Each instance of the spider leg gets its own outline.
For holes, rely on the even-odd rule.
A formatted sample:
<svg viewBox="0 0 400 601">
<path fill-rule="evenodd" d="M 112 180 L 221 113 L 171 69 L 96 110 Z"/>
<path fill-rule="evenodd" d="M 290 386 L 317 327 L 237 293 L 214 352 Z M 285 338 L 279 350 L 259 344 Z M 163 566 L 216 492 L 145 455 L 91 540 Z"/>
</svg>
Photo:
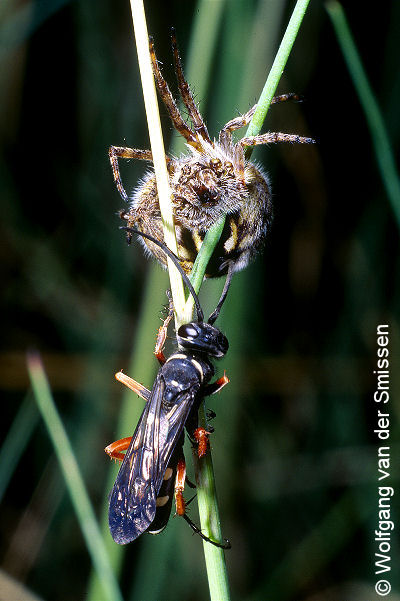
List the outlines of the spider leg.
<svg viewBox="0 0 400 601">
<path fill-rule="evenodd" d="M 123 200 L 128 203 L 129 199 L 121 180 L 118 162 L 118 158 L 133 159 L 137 159 L 151 161 L 153 160 L 151 150 L 146 150 L 134 149 L 127 147 L 121 147 L 111 146 L 109 149 L 109 157 L 113 173 L 114 181 L 119 192 Z"/>
<path fill-rule="evenodd" d="M 253 146 L 265 144 L 285 142 L 294 143 L 311 144 L 315 143 L 315 140 L 311 138 L 299 136 L 295 134 L 290 134 L 279 132 L 267 132 L 267 133 L 254 136 L 246 137 L 242 138 L 239 143 L 242 147 L 247 146 Z"/>
<path fill-rule="evenodd" d="M 230 133 L 247 125 L 248 125 L 257 107 L 256 103 L 249 111 L 242 115 L 233 119 L 224 125 L 220 132 L 219 137 L 219 141 L 222 142 L 224 137 L 230 137 Z M 301 100 L 301 96 L 295 93 L 287 93 L 273 97 L 271 101 L 271 105 L 280 103 L 285 102 L 289 100 L 299 101 Z"/>
<path fill-rule="evenodd" d="M 153 39 L 150 36 L 149 41 L 149 46 L 155 80 L 160 96 L 166 107 L 175 128 L 186 140 L 188 144 L 200 150 L 201 147 L 196 135 L 186 123 L 182 117 L 173 97 L 168 85 L 161 73 L 155 52 Z"/>
<path fill-rule="evenodd" d="M 231 132 L 243 127 L 249 123 L 258 105 L 254 105 L 249 111 L 244 114 L 229 121 L 224 126 L 220 131 L 219 136 L 219 142 L 223 143 L 231 140 Z"/>
<path fill-rule="evenodd" d="M 187 108 L 196 133 L 201 135 L 206 141 L 211 142 L 207 128 L 196 105 L 191 91 L 189 85 L 184 76 L 181 59 L 178 48 L 176 36 L 174 28 L 171 29 L 171 39 L 176 73 L 179 89 L 184 103 Z"/>
<path fill-rule="evenodd" d="M 271 105 L 280 103 L 285 102 L 289 100 L 292 100 L 296 102 L 300 102 L 302 100 L 302 96 L 292 92 L 293 93 L 287 93 L 273 97 L 271 101 Z"/>
</svg>

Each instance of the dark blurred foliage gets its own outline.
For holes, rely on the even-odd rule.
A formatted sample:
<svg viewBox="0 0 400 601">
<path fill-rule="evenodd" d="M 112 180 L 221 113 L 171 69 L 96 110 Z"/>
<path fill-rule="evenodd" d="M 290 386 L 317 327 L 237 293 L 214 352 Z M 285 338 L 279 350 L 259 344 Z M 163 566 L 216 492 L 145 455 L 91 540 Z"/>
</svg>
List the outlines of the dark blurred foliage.
<svg viewBox="0 0 400 601">
<path fill-rule="evenodd" d="M 305 96 L 303 103 L 272 107 L 265 129 L 314 136 L 318 145 L 258 148 L 252 156 L 267 167 L 273 182 L 275 221 L 263 255 L 235 280 L 220 323 L 232 343 L 225 365 L 233 386 L 208 402 L 217 414 L 213 446 L 223 531 L 233 542 L 227 560 L 233 599 L 288 601 L 361 601 L 374 598 L 374 531 L 377 526 L 376 404 L 371 397 L 376 387 L 376 325 L 389 323 L 391 359 L 391 453 L 398 456 L 399 323 L 398 228 L 383 186 L 366 121 L 322 1 L 312 0 L 278 91 L 295 91 Z M 144 260 L 138 244 L 126 247 L 117 212 L 122 205 L 112 180 L 107 153 L 110 144 L 147 148 L 149 144 L 128 3 L 50 0 L 4 2 L 0 8 L 1 28 L 1 248 L 3 291 L 0 381 L 3 394 L 1 429 L 3 439 L 22 410 L 25 420 L 16 435 L 21 454 L 4 495 L 0 520 L 2 568 L 44 599 L 67 601 L 85 598 L 92 566 L 46 431 L 31 400 L 25 362 L 26 349 L 37 348 L 42 354 L 55 398 L 80 463 L 89 493 L 100 518 L 106 504 L 108 461 L 101 449 L 116 437 L 121 388 L 113 380 L 114 371 L 127 365 L 147 302 L 154 303 L 154 323 L 148 328 L 143 361 L 149 363 L 166 284 L 149 300 L 143 299 L 150 262 Z M 258 56 L 258 61 L 239 78 L 252 30 L 261 32 L 252 42 L 263 45 L 269 22 L 253 23 L 258 11 L 270 2 L 226 2 L 219 29 L 207 98 L 196 98 L 214 136 L 225 122 L 248 109 L 258 96 L 273 57 Z M 145 537 L 127 549 L 120 583 L 127 599 L 195 601 L 208 598 L 200 541 L 176 518 L 161 537 Z M 398 152 L 400 135 L 398 46 L 400 7 L 395 1 L 369 12 L 356 2 L 344 7 L 365 67 L 383 113 L 395 156 Z M 149 32 L 153 33 L 167 79 L 173 81 L 168 28 L 176 27 L 184 62 L 198 8 L 194 2 L 146 2 Z M 126 189 L 131 189 L 146 169 L 145 163 L 129 162 L 121 168 Z M 275 50 L 293 7 L 290 1 L 283 8 L 271 51 Z M 212 308 L 220 284 L 204 284 L 203 302 Z M 166 142 L 177 139 L 162 108 Z M 399 562 L 398 544 L 393 537 L 392 566 Z M 390 484 L 397 486 L 399 477 L 392 465 Z M 398 574 L 391 573 L 392 586 L 399 587 Z M 132 433 L 135 423 L 127 423 L 124 435 Z M 196 92 L 196 68 L 190 80 Z M 143 373 L 130 374 L 144 382 Z"/>
</svg>

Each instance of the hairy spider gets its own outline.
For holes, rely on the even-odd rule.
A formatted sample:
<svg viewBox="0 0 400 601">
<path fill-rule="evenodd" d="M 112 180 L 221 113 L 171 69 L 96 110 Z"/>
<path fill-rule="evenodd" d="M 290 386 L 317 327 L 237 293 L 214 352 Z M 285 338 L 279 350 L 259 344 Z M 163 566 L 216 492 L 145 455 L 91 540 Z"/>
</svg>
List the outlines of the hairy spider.
<svg viewBox="0 0 400 601">
<path fill-rule="evenodd" d="M 219 132 L 218 141 L 212 140 L 185 78 L 174 32 L 172 32 L 172 48 L 179 91 L 192 123 L 192 128 L 185 122 L 162 74 L 156 56 L 153 42 L 150 37 L 150 52 L 157 89 L 175 128 L 185 138 L 189 153 L 177 158 L 166 157 L 172 195 L 172 201 L 179 256 L 186 272 L 190 272 L 199 249 L 206 233 L 223 215 L 227 215 L 224 230 L 207 268 L 206 277 L 217 277 L 226 273 L 228 261 L 234 261 L 234 272 L 243 269 L 260 249 L 271 222 L 272 216 L 271 192 L 268 178 L 261 168 L 245 158 L 245 147 L 278 142 L 313 143 L 313 139 L 292 134 L 268 132 L 264 134 L 243 138 L 235 144 L 232 139 L 232 132 L 248 124 L 255 111 L 257 104 L 243 115 L 229 121 Z M 153 169 L 145 175 L 134 192 L 130 201 L 122 184 L 119 169 L 118 158 L 152 161 L 152 151 L 122 147 L 110 146 L 109 153 L 115 184 L 123 200 L 131 204 L 128 210 L 121 210 L 120 215 L 127 223 L 127 227 L 135 227 L 159 240 L 164 241 L 155 175 Z M 144 244 L 162 265 L 166 265 L 165 253 L 147 239 L 143 239 Z M 298 97 L 294 93 L 273 97 L 272 104 Z M 131 234 L 127 231 L 127 241 L 131 242 Z"/>
</svg>

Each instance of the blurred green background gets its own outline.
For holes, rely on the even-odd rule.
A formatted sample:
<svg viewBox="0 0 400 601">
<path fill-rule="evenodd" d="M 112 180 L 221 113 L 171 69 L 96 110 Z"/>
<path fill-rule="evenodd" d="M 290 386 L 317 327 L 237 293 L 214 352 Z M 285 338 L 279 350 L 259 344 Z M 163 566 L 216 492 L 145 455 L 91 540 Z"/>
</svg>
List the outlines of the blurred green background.
<svg viewBox="0 0 400 601">
<path fill-rule="evenodd" d="M 399 427 L 399 229 L 381 176 L 368 125 L 323 1 L 312 0 L 277 92 L 294 91 L 306 97 L 303 103 L 271 107 L 264 129 L 316 137 L 316 147 L 292 146 L 258 147 L 252 155 L 272 176 L 275 222 L 262 256 L 235 278 L 219 324 L 231 342 L 230 352 L 218 369 L 226 369 L 232 383 L 207 403 L 217 414 L 212 442 L 223 533 L 233 544 L 226 556 L 233 599 L 287 601 L 375 601 L 374 562 L 378 493 L 376 418 L 376 327 L 383 322 L 390 325 L 391 379 L 391 486 L 398 487 Z M 112 144 L 144 148 L 149 146 L 128 2 L 44 0 L 15 2 L 3 0 L 0 8 L 1 248 L 3 292 L 0 379 L 2 402 L 0 468 L 1 598 L 27 600 L 34 594 L 51 601 L 102 600 L 89 555 L 46 430 L 30 392 L 25 355 L 33 347 L 41 352 L 57 406 L 75 450 L 95 512 L 102 521 L 116 468 L 102 450 L 112 440 L 132 433 L 143 403 L 132 394 L 126 396 L 112 376 L 120 368 L 150 387 L 157 367 L 152 352 L 167 283 L 162 271 L 144 258 L 138 244 L 126 245 L 117 212 L 123 206 L 113 182 L 106 149 Z M 295 3 L 281 0 L 213 0 L 190 3 L 146 1 L 149 32 L 153 34 L 164 74 L 176 93 L 168 31 L 175 26 L 185 69 L 212 136 L 228 121 L 256 102 Z M 125 600 L 198 601 L 209 598 L 201 542 L 180 519 L 173 519 L 160 537 L 144 536 L 123 550 L 115 545 L 105 529 L 105 538 Z M 386 124 L 395 155 L 400 141 L 398 38 L 400 34 L 400 3 L 388 2 L 370 12 L 353 2 L 346 6 L 347 17 Z M 127 161 L 120 167 L 125 187 L 130 191 L 146 170 L 146 163 Z M 399 598 L 399 539 L 392 535 L 391 601 Z M 201 300 L 210 312 L 222 286 L 221 281 L 204 284 Z M 183 147 L 161 107 L 166 143 L 180 153 Z M 8 577 L 24 586 L 16 597 L 4 593 Z M 399 520 L 397 496 L 392 501 L 393 518 Z"/>
</svg>

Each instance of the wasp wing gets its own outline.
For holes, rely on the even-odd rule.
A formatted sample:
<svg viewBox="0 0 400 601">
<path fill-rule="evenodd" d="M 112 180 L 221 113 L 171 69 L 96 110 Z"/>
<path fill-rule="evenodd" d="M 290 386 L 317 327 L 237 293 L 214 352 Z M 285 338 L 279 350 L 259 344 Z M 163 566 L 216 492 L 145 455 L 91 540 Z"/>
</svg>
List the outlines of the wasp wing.
<svg viewBox="0 0 400 601">
<path fill-rule="evenodd" d="M 170 458 L 181 435 L 187 418 L 192 408 L 198 388 L 194 387 L 178 395 L 171 406 L 163 404 L 163 395 L 166 388 L 161 369 L 153 386 L 149 400 L 146 405 L 133 435 L 110 495 L 109 514 L 109 525 L 114 541 L 120 544 L 128 544 L 149 528 L 156 514 L 156 501 Z"/>
<path fill-rule="evenodd" d="M 109 510 L 109 527 L 114 540 L 119 544 L 126 544 L 136 539 L 150 525 L 154 518 L 156 507 L 156 494 L 153 477 L 154 467 L 154 442 L 158 437 L 159 417 L 164 387 L 163 380 L 157 376 L 148 401 L 145 406 L 134 433 L 129 447 L 126 453 L 110 495 Z"/>
</svg>

